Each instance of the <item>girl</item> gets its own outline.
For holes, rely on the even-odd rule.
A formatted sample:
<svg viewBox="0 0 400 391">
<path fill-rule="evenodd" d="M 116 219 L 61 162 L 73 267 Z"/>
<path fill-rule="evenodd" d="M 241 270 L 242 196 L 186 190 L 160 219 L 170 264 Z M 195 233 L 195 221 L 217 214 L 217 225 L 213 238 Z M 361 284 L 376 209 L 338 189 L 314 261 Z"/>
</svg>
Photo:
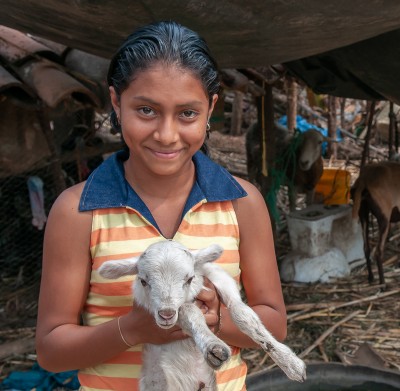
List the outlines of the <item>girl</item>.
<svg viewBox="0 0 400 391">
<path fill-rule="evenodd" d="M 113 110 L 111 116 L 112 125 L 122 133 L 127 149 L 113 155 L 97 168 L 85 182 L 69 188 L 61 194 L 52 207 L 45 232 L 42 277 L 36 338 L 38 361 L 43 368 L 55 372 L 78 369 L 81 390 L 137 390 L 141 361 L 141 347 L 143 343 L 162 344 L 188 337 L 177 327 L 167 330 L 159 329 L 148 312 L 132 304 L 131 277 L 109 280 L 102 279 L 97 271 L 102 262 L 138 255 L 156 241 L 172 239 L 194 250 L 216 242 L 224 247 L 224 254 L 218 261 L 237 281 L 244 290 L 249 304 L 276 338 L 282 341 L 286 335 L 286 315 L 275 254 L 271 225 L 264 199 L 255 187 L 246 181 L 231 176 L 226 170 L 212 162 L 201 150 L 210 127 L 209 120 L 218 97 L 219 86 L 217 66 L 204 41 L 194 32 L 174 22 L 160 22 L 140 28 L 127 38 L 110 63 L 108 82 Z M 217 374 L 219 390 L 236 391 L 245 390 L 246 364 L 240 359 L 240 348 L 257 346 L 234 325 L 212 286 L 208 283 L 210 289 L 202 291 L 198 298 L 208 326 L 232 347 L 232 358 Z"/>
</svg>

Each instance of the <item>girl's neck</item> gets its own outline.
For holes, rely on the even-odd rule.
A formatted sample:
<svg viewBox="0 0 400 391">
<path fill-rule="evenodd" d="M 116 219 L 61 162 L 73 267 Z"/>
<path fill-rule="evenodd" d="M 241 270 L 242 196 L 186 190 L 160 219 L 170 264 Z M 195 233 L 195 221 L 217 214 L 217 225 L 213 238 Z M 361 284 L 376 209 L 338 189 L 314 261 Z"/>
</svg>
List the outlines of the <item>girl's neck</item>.
<svg viewBox="0 0 400 391">
<path fill-rule="evenodd" d="M 189 194 L 195 181 L 195 171 L 194 164 L 191 160 L 185 169 L 178 173 L 173 175 L 163 176 L 155 175 L 145 170 L 135 169 L 134 165 L 127 160 L 124 165 L 125 171 L 125 177 L 129 184 L 144 201 L 154 199 L 161 199 L 166 200 L 173 197 L 180 197 L 184 196 L 186 199 Z"/>
</svg>

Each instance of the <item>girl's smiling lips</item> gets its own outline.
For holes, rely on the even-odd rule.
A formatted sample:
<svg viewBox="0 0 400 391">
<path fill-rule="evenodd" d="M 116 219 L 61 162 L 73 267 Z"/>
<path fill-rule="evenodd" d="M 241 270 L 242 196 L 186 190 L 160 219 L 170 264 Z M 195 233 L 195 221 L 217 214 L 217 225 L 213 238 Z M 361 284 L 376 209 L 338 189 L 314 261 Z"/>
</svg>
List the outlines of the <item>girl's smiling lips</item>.
<svg viewBox="0 0 400 391">
<path fill-rule="evenodd" d="M 149 150 L 157 157 L 165 159 L 172 159 L 176 157 L 180 154 L 181 150 L 171 151 L 161 151 L 157 150 L 151 149 Z"/>
</svg>

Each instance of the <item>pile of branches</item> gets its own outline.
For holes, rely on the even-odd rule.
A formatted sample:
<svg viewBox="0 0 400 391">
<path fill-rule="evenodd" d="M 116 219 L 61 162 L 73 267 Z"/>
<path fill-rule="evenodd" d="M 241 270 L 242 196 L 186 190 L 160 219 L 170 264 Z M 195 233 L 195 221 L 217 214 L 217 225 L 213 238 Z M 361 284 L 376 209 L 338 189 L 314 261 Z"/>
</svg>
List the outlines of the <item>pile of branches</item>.
<svg viewBox="0 0 400 391">
<path fill-rule="evenodd" d="M 283 289 L 288 315 L 288 336 L 285 342 L 302 358 L 307 362 L 342 362 L 348 364 L 366 365 L 383 369 L 395 369 L 400 370 L 400 321 L 398 315 L 400 308 L 400 258 L 398 252 L 394 251 L 384 263 L 385 275 L 387 281 L 386 288 L 376 284 L 368 284 L 366 268 L 364 264 L 354 269 L 349 277 L 338 279 L 329 283 L 306 284 L 292 283 L 283 283 Z M 272 360 L 261 350 L 256 350 L 246 350 L 243 355 L 249 366 L 250 373 L 275 367 Z"/>
</svg>

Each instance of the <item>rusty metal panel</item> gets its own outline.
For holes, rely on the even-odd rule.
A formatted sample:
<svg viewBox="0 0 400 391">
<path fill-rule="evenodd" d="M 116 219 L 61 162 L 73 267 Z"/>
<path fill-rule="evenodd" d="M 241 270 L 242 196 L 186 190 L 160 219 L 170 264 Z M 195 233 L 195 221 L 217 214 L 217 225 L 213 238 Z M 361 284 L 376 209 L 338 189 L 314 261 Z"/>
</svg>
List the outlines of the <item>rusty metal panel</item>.
<svg viewBox="0 0 400 391">
<path fill-rule="evenodd" d="M 39 61 L 29 61 L 17 70 L 21 79 L 37 92 L 38 96 L 51 108 L 56 108 L 62 101 L 69 100 L 73 100 L 75 104 L 82 106 L 100 106 L 100 102 L 97 96 L 91 91 L 76 80 L 55 64 L 45 60 Z"/>
<path fill-rule="evenodd" d="M 0 26 L 0 56 L 10 63 L 12 64 L 20 62 L 34 56 L 39 53 L 43 56 L 47 56 L 51 59 L 61 61 L 58 57 L 50 48 L 31 38 L 23 33 L 4 26 Z"/>
<path fill-rule="evenodd" d="M 27 110 L 21 107 L 14 105 L 10 99 L 6 99 L 0 102 L 1 121 L 0 122 L 0 178 L 19 174 L 30 170 L 43 164 L 44 160 L 50 156 L 50 153 L 44 136 L 37 119 L 37 112 L 34 110 Z"/>
<path fill-rule="evenodd" d="M 14 103 L 18 105 L 25 106 L 37 106 L 38 102 L 38 99 L 35 93 L 25 84 L 20 81 L 10 74 L 7 70 L 0 66 L 0 94 L 8 97 L 13 99 Z"/>
</svg>

